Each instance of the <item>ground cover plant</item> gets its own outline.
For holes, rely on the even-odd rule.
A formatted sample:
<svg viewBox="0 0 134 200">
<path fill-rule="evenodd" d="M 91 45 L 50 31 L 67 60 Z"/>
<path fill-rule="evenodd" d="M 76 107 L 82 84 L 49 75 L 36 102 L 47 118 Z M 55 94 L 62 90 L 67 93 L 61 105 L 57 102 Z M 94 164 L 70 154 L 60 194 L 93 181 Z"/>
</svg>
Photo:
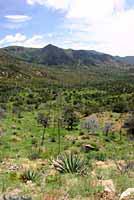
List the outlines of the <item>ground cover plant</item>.
<svg viewBox="0 0 134 200">
<path fill-rule="evenodd" d="M 1 76 L 0 83 L 0 191 L 2 195 L 6 194 L 25 196 L 36 200 L 78 199 L 90 199 L 99 200 L 99 195 L 103 195 L 105 187 L 104 181 L 112 180 L 115 190 L 115 200 L 125 189 L 134 187 L 134 145 L 133 122 L 134 94 L 134 84 L 132 75 L 128 71 L 122 72 L 118 69 L 112 69 L 107 72 L 106 67 L 101 66 L 98 73 L 98 67 L 92 65 L 88 71 L 83 66 L 77 71 L 74 65 L 72 69 L 62 66 L 60 70 L 56 67 L 48 68 L 41 65 L 37 67 L 33 64 L 28 63 L 29 68 L 26 74 L 26 68 L 19 69 L 17 62 L 13 67 L 3 64 L 3 70 L 10 72 L 13 76 Z M 20 75 L 21 79 L 16 77 L 16 73 Z M 19 61 L 20 66 L 24 64 Z"/>
</svg>

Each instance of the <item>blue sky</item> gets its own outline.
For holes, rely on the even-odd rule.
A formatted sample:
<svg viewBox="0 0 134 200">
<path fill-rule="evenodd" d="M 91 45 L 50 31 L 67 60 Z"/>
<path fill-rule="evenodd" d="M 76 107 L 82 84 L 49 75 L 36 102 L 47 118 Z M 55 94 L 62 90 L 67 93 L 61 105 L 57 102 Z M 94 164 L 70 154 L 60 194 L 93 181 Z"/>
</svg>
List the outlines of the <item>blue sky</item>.
<svg viewBox="0 0 134 200">
<path fill-rule="evenodd" d="M 64 48 L 83 49 L 92 49 L 103 52 L 109 53 L 115 55 L 134 55 L 134 0 L 0 0 L 0 47 L 15 45 L 21 46 L 32 47 L 43 47 L 50 43 Z"/>
</svg>

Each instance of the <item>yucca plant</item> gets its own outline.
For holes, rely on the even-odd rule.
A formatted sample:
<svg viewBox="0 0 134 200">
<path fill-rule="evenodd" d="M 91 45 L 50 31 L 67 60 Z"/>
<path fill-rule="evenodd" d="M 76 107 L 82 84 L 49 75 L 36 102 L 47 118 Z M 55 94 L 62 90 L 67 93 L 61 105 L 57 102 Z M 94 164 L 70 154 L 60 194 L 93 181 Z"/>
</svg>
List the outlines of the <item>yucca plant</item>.
<svg viewBox="0 0 134 200">
<path fill-rule="evenodd" d="M 36 182 L 38 180 L 39 176 L 39 175 L 36 171 L 32 170 L 28 169 L 30 170 L 25 171 L 22 175 L 21 173 L 21 177 L 20 177 L 23 182 L 32 181 L 32 182 Z"/>
<path fill-rule="evenodd" d="M 58 156 L 57 159 L 52 160 L 52 164 L 55 168 L 57 170 L 61 173 L 70 173 L 74 174 L 72 173 L 84 174 L 85 172 L 85 164 L 84 160 L 83 160 L 77 155 L 70 153 L 71 154 L 66 154 Z"/>
</svg>

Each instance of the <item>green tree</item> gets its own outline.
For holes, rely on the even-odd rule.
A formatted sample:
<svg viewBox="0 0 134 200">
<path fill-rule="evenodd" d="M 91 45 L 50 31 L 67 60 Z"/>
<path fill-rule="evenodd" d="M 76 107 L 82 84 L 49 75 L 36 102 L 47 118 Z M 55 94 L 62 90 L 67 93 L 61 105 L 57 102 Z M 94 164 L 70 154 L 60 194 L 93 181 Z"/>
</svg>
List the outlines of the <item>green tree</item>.
<svg viewBox="0 0 134 200">
<path fill-rule="evenodd" d="M 41 142 L 41 146 L 43 146 L 44 145 L 45 135 L 46 128 L 48 127 L 48 117 L 43 114 L 44 113 L 39 113 L 37 118 L 37 122 L 42 125 L 44 129 L 42 135 Z"/>
<path fill-rule="evenodd" d="M 69 130 L 73 130 L 73 128 L 77 126 L 79 121 L 78 117 L 77 116 L 72 107 L 66 107 L 63 112 L 63 121 L 66 129 Z"/>
<path fill-rule="evenodd" d="M 127 128 L 128 129 L 128 133 L 134 136 L 134 112 L 132 112 L 132 113 L 125 122 L 124 124 L 124 128 Z"/>
<path fill-rule="evenodd" d="M 123 98 L 119 97 L 121 98 L 117 98 L 119 99 L 114 103 L 113 108 L 113 112 L 121 113 L 128 112 L 129 108 L 128 103 L 125 98 L 121 97 Z"/>
</svg>

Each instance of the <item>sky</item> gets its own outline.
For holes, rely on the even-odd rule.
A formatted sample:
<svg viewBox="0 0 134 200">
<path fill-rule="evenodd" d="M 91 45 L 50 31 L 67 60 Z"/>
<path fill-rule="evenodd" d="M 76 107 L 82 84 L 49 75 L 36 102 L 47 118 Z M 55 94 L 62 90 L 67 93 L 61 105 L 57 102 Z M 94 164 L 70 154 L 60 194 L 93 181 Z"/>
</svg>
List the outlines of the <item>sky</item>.
<svg viewBox="0 0 134 200">
<path fill-rule="evenodd" d="M 45 46 L 51 44 L 64 48 L 81 49 L 90 50 L 94 50 L 107 53 L 114 55 L 124 56 L 133 55 L 134 57 L 134 0 L 0 0 L 0 47 L 11 46 L 13 45 L 29 47 L 40 48 Z"/>
</svg>

